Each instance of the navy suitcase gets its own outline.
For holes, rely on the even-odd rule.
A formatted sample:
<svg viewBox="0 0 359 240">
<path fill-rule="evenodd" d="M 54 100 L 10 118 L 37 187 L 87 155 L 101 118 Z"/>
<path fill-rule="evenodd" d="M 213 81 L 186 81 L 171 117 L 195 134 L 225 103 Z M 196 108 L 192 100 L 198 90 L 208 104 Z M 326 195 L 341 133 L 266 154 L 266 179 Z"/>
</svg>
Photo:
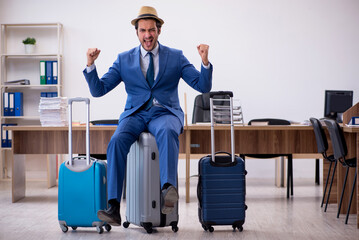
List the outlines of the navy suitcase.
<svg viewBox="0 0 359 240">
<path fill-rule="evenodd" d="M 89 104 L 90 102 L 88 98 L 73 98 L 69 100 L 69 160 L 68 160 L 61 164 L 59 174 L 58 201 L 58 218 L 61 230 L 66 233 L 69 227 L 75 230 L 78 227 L 96 227 L 99 234 L 103 233 L 103 226 L 107 231 L 111 231 L 111 226 L 97 218 L 97 210 L 102 210 L 107 208 L 107 185 L 106 162 L 91 158 L 89 152 L 90 148 L 89 127 Z M 72 152 L 72 101 L 80 102 L 85 101 L 87 106 L 86 144 L 86 156 L 73 157 Z"/>
<path fill-rule="evenodd" d="M 247 207 L 245 204 L 245 196 L 246 192 L 245 185 L 245 177 L 246 173 L 244 160 L 234 154 L 234 137 L 233 114 L 233 92 L 210 92 L 211 110 L 211 148 L 212 154 L 201 158 L 199 162 L 199 179 L 197 189 L 197 195 L 199 203 L 199 220 L 204 230 L 214 231 L 213 225 L 232 225 L 234 231 L 237 227 L 242 232 L 245 219 L 245 211 Z M 230 116 L 231 128 L 231 145 L 232 153 L 220 152 L 214 153 L 214 125 L 216 118 L 223 120 L 225 114 Z M 230 96 L 230 102 L 229 107 L 221 106 L 219 110 L 213 103 L 213 95 L 226 95 Z"/>
</svg>

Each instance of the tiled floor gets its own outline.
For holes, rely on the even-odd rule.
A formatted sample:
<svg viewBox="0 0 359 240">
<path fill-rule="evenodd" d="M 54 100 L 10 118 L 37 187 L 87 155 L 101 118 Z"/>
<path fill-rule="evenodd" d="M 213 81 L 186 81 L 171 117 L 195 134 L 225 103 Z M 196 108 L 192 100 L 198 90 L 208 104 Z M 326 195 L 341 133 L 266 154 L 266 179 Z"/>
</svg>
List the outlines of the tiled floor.
<svg viewBox="0 0 359 240">
<path fill-rule="evenodd" d="M 192 178 L 191 189 L 191 202 L 186 204 L 184 196 L 184 180 L 180 178 L 179 231 L 175 234 L 170 227 L 156 229 L 152 234 L 147 234 L 142 228 L 132 225 L 127 229 L 120 227 L 113 227 L 111 231 L 98 234 L 95 228 L 79 228 L 75 231 L 70 230 L 66 233 L 61 232 L 57 218 L 57 188 L 46 189 L 46 182 L 27 182 L 26 198 L 16 203 L 11 203 L 11 181 L 0 181 L 0 239 L 8 240 L 13 239 L 34 239 L 38 240 L 51 239 L 157 239 L 292 239 L 321 239 L 325 240 L 336 239 L 359 239 L 359 231 L 356 227 L 356 216 L 351 214 L 348 225 L 343 224 L 345 216 L 341 215 L 339 219 L 336 218 L 336 204 L 328 206 L 328 210 L 325 214 L 320 206 L 322 186 L 316 186 L 313 179 L 295 179 L 294 196 L 287 201 L 285 188 L 275 188 L 273 179 L 247 179 L 247 196 L 246 200 L 248 207 L 243 232 L 233 231 L 231 226 L 216 226 L 214 233 L 204 232 L 198 220 L 197 200 L 195 195 L 197 178 Z M 125 201 L 121 206 L 122 218 L 125 219 Z"/>
</svg>

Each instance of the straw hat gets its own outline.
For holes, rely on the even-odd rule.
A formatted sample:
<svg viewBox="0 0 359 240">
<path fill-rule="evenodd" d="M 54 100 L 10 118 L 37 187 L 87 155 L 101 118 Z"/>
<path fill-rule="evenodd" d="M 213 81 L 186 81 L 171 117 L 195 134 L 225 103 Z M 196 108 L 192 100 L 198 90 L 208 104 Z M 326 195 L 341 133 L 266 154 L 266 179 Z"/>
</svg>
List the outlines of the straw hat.
<svg viewBox="0 0 359 240">
<path fill-rule="evenodd" d="M 131 23 L 133 25 L 135 25 L 138 20 L 145 18 L 151 18 L 156 19 L 162 24 L 165 22 L 160 18 L 158 17 L 156 9 L 152 7 L 148 6 L 142 6 L 138 14 L 138 17 L 132 20 Z"/>
</svg>

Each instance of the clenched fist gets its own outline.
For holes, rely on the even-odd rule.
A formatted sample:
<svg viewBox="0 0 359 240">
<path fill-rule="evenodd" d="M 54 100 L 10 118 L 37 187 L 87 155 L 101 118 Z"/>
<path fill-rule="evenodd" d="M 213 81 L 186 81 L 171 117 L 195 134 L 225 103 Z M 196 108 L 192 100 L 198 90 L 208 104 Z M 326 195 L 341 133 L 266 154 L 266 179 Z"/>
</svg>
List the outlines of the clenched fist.
<svg viewBox="0 0 359 240">
<path fill-rule="evenodd" d="M 201 44 L 197 46 L 198 51 L 200 56 L 201 56 L 203 64 L 206 66 L 207 66 L 209 62 L 208 59 L 208 52 L 209 46 L 205 44 Z"/>
<path fill-rule="evenodd" d="M 87 66 L 91 66 L 98 57 L 101 51 L 102 50 L 100 50 L 96 48 L 89 48 L 87 52 Z"/>
</svg>

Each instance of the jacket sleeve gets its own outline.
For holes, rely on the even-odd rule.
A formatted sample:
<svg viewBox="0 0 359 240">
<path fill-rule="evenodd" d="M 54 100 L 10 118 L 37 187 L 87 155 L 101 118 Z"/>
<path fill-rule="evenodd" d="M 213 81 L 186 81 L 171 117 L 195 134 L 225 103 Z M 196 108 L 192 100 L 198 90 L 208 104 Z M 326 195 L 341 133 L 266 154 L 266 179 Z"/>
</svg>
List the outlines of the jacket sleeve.
<svg viewBox="0 0 359 240">
<path fill-rule="evenodd" d="M 188 85 L 189 85 L 196 90 L 202 93 L 205 93 L 210 91 L 212 87 L 212 77 L 213 67 L 211 63 L 209 69 L 207 69 L 201 65 L 201 72 L 198 71 L 187 59 L 182 53 L 180 59 L 181 65 L 181 76 Z"/>
<path fill-rule="evenodd" d="M 94 97 L 100 97 L 104 95 L 110 91 L 122 82 L 120 64 L 120 57 L 117 58 L 117 59 L 109 69 L 107 73 L 102 76 L 102 78 L 99 78 L 98 75 L 96 68 L 90 72 L 88 74 L 86 68 L 83 72 L 84 75 L 88 84 L 91 94 Z"/>
</svg>

